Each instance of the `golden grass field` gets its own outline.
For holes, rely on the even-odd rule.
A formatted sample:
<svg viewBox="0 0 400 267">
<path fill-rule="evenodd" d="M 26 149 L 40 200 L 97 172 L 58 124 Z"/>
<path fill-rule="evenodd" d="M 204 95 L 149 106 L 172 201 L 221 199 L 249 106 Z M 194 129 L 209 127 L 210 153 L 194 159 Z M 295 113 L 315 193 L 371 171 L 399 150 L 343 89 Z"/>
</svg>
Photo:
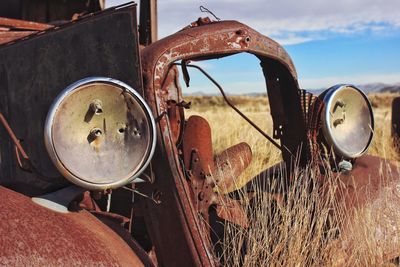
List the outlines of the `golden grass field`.
<svg viewBox="0 0 400 267">
<path fill-rule="evenodd" d="M 327 231 L 325 227 L 330 207 L 330 201 L 322 200 L 317 192 L 305 190 L 315 183 L 315 173 L 311 169 L 299 173 L 299 183 L 297 189 L 288 192 L 288 199 L 283 206 L 277 205 L 269 194 L 262 194 L 255 199 L 250 207 L 249 196 L 243 195 L 242 200 L 250 215 L 250 227 L 248 231 L 237 227 L 233 224 L 228 225 L 224 242 L 225 253 L 224 257 L 225 265 L 230 266 L 379 266 L 393 264 L 385 261 L 383 256 L 384 252 L 368 233 L 374 227 L 372 222 L 360 220 L 356 222 L 365 225 L 361 234 L 354 234 L 353 243 L 357 244 L 350 253 L 332 248 L 337 240 L 336 231 Z M 190 96 L 185 99 L 192 102 L 192 108 L 186 113 L 186 117 L 193 115 L 202 115 L 211 124 L 214 155 L 218 154 L 229 147 L 243 141 L 249 144 L 253 153 L 252 163 L 238 179 L 237 183 L 238 187 L 244 185 L 250 177 L 254 177 L 263 170 L 281 161 L 280 151 L 271 144 L 222 101 L 222 97 L 212 96 Z M 368 152 L 369 154 L 379 156 L 389 160 L 398 162 L 400 158 L 391 137 L 391 101 L 397 94 L 382 93 L 369 96 L 374 111 L 375 121 L 375 131 L 374 140 Z M 272 136 L 272 121 L 269 111 L 268 99 L 263 97 L 230 96 L 235 105 L 265 131 Z M 240 253 L 246 243 L 246 256 Z M 332 220 L 340 221 L 340 216 Z M 330 176 L 328 172 L 326 179 Z"/>
<path fill-rule="evenodd" d="M 240 142 L 247 142 L 251 147 L 253 154 L 253 159 L 251 165 L 241 177 L 252 177 L 260 171 L 281 161 L 280 151 L 270 143 L 250 125 L 243 119 L 223 101 L 222 97 L 216 96 L 188 96 L 187 101 L 192 101 L 192 108 L 186 114 L 186 116 L 195 115 L 200 115 L 205 118 L 210 124 L 212 131 L 213 146 L 214 154 L 217 155 L 227 148 Z M 375 132 L 373 142 L 368 151 L 368 154 L 379 156 L 387 159 L 396 161 L 400 160 L 400 154 L 396 152 L 391 136 L 391 100 L 399 94 L 388 93 L 372 94 L 369 97 L 374 110 L 375 124 Z M 268 97 L 232 96 L 230 98 L 241 111 L 263 129 L 267 133 L 272 137 L 272 120 L 269 111 Z M 238 183 L 243 185 L 244 181 Z"/>
</svg>

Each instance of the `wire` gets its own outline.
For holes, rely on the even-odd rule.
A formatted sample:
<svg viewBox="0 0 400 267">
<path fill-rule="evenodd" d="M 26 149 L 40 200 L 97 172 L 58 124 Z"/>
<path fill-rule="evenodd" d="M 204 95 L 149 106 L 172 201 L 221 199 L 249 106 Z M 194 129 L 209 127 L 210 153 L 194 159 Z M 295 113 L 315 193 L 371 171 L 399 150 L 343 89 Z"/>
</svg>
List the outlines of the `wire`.
<svg viewBox="0 0 400 267">
<path fill-rule="evenodd" d="M 138 190 L 133 189 L 126 186 L 121 187 L 126 190 L 130 191 L 139 195 L 152 201 L 156 204 L 160 204 L 162 202 L 160 201 L 155 199 L 138 191 Z"/>
<path fill-rule="evenodd" d="M 218 17 L 211 11 L 207 8 L 201 5 L 199 8 L 202 13 L 208 13 L 212 15 L 217 21 L 218 21 L 222 20 Z"/>
<path fill-rule="evenodd" d="M 239 110 L 227 97 L 223 89 L 219 83 L 210 76 L 207 72 L 197 65 L 188 64 L 185 66 L 198 69 L 201 72 L 219 89 L 226 103 L 233 109 L 244 119 L 269 141 L 275 146 L 282 151 L 284 149 L 294 158 L 296 158 L 289 149 L 285 146 L 281 146 L 259 127 L 250 119 Z M 184 66 L 181 63 L 174 63 L 174 65 Z"/>
</svg>

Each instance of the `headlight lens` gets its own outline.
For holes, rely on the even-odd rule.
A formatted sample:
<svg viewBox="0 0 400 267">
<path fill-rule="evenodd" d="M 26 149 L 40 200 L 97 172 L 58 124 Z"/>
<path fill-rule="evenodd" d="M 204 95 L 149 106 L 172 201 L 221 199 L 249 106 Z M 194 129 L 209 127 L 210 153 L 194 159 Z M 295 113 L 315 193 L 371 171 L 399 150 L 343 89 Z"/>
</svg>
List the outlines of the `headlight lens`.
<svg viewBox="0 0 400 267">
<path fill-rule="evenodd" d="M 109 78 L 97 77 L 91 77 L 79 81 L 67 87 L 56 99 L 49 110 L 45 125 L 45 142 L 47 150 L 53 162 L 62 175 L 74 183 L 87 189 L 100 190 L 119 187 L 131 182 L 146 168 L 154 152 L 156 138 L 155 123 L 149 108 L 141 96 L 133 89 L 123 82 Z"/>
<path fill-rule="evenodd" d="M 352 85 L 337 85 L 326 90 L 321 96 L 325 104 L 322 114 L 322 128 L 323 134 L 328 144 L 332 146 L 336 154 L 348 159 L 358 157 L 366 152 L 372 140 L 374 129 L 374 120 L 371 105 L 366 95 L 359 89 Z"/>
</svg>

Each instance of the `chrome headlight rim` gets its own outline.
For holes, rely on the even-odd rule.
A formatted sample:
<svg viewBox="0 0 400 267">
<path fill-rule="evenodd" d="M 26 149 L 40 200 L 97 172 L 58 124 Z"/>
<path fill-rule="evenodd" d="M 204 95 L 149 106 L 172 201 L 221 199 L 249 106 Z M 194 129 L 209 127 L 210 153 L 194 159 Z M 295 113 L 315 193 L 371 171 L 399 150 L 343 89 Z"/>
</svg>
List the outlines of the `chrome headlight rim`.
<svg viewBox="0 0 400 267">
<path fill-rule="evenodd" d="M 373 139 L 374 131 L 374 116 L 372 108 L 368 98 L 365 93 L 355 86 L 351 84 L 338 84 L 327 89 L 321 96 L 325 104 L 321 114 L 322 128 L 323 135 L 327 142 L 333 149 L 336 155 L 343 157 L 345 159 L 354 159 L 359 157 L 365 154 L 368 150 L 371 145 Z M 340 89 L 350 88 L 357 91 L 363 98 L 367 104 L 368 110 L 370 116 L 371 122 L 371 132 L 368 141 L 363 149 L 355 153 L 349 153 L 345 150 L 338 144 L 337 144 L 335 136 L 334 137 L 330 128 L 332 123 L 331 116 L 329 116 L 329 112 L 331 109 L 334 101 L 333 100 L 336 94 L 340 92 Z"/>
</svg>

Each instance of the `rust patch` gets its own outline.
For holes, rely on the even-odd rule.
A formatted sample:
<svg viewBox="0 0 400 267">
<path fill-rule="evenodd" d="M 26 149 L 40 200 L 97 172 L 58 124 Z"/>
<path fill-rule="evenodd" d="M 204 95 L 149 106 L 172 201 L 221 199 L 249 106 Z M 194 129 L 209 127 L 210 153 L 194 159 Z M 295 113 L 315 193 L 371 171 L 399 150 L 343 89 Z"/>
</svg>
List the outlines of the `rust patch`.
<svg viewBox="0 0 400 267">
<path fill-rule="evenodd" d="M 0 186 L 0 242 L 0 265 L 9 266 L 75 266 L 79 265 L 114 266 L 144 266 L 139 259 L 119 236 L 86 211 L 72 212 L 67 214 L 55 212 L 33 203 L 30 198 Z"/>
<path fill-rule="evenodd" d="M 217 185 L 221 190 L 226 191 L 230 191 L 235 190 L 238 185 L 236 180 L 243 171 L 248 167 L 251 162 L 252 158 L 252 152 L 250 146 L 246 143 L 242 142 L 231 147 L 222 152 L 221 154 L 215 157 L 216 173 L 216 178 Z"/>
</svg>

